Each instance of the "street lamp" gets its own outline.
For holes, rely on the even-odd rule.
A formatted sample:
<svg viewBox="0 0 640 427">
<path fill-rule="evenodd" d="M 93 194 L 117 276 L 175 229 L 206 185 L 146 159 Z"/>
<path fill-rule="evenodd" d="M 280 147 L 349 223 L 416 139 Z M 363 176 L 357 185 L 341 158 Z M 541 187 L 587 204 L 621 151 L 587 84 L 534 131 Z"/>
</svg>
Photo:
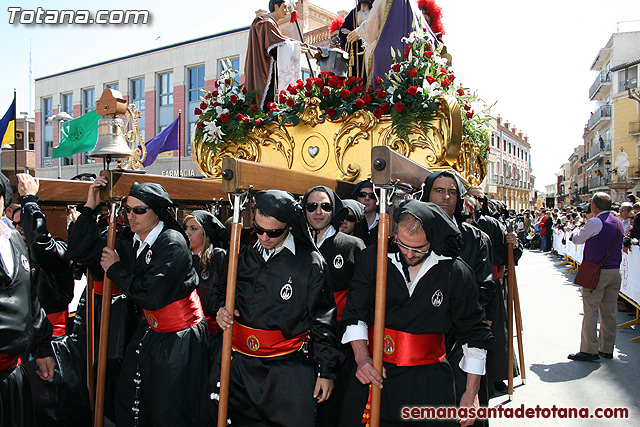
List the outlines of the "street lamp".
<svg viewBox="0 0 640 427">
<path fill-rule="evenodd" d="M 575 195 L 575 202 L 577 206 L 578 204 L 578 183 L 575 183 L 574 185 L 574 189 L 576 194 Z"/>
<path fill-rule="evenodd" d="M 61 141 L 62 130 L 62 126 L 64 122 L 69 121 L 73 119 L 68 113 L 64 112 L 59 113 L 51 116 L 46 121 L 51 124 L 58 123 L 59 140 L 58 145 Z M 58 160 L 58 179 L 61 179 L 61 157 Z M 58 110 L 60 110 L 60 106 L 58 106 Z"/>
</svg>

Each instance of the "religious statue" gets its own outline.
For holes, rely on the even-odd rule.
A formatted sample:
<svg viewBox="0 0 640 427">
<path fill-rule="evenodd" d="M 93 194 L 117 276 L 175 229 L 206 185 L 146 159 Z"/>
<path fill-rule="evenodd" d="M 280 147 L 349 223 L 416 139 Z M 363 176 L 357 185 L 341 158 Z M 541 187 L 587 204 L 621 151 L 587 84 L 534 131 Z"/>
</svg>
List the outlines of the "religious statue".
<svg viewBox="0 0 640 427">
<path fill-rule="evenodd" d="M 617 170 L 618 181 L 626 181 L 627 177 L 627 170 L 630 165 L 629 157 L 624 151 L 621 146 L 620 152 L 617 156 L 614 164 Z"/>
</svg>

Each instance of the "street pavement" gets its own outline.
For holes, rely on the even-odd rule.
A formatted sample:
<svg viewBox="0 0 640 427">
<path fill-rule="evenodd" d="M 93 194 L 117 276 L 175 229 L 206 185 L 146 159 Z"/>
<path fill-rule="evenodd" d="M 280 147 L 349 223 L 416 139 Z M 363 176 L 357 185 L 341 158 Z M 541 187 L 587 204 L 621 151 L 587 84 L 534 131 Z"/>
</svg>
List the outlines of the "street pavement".
<svg viewBox="0 0 640 427">
<path fill-rule="evenodd" d="M 506 395 L 496 397 L 490 401 L 491 408 L 501 404 L 505 408 L 534 408 L 538 405 L 543 408 L 550 408 L 554 405 L 559 408 L 589 408 L 591 416 L 597 408 L 629 408 L 629 419 L 562 419 L 558 418 L 508 419 L 490 419 L 490 425 L 495 427 L 510 426 L 625 426 L 640 425 L 640 370 L 637 365 L 640 358 L 640 343 L 628 342 L 633 338 L 640 336 L 640 330 L 637 326 L 618 330 L 613 360 L 600 358 L 600 362 L 578 362 L 567 359 L 567 354 L 579 351 L 581 326 L 583 313 L 580 288 L 572 282 L 576 274 L 567 274 L 561 259 L 549 253 L 525 250 L 516 271 L 523 321 L 524 356 L 526 369 L 526 384 L 522 385 L 521 377 L 515 378 L 513 400 L 509 401 Z M 631 320 L 629 313 L 618 312 L 618 325 Z"/>
</svg>

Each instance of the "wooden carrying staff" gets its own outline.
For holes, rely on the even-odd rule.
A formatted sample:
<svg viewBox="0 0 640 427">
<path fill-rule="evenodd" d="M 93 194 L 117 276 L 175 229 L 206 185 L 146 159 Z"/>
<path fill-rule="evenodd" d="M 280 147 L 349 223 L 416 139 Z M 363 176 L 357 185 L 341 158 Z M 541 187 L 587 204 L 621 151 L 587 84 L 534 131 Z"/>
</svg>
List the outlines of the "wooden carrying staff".
<svg viewBox="0 0 640 427">
<path fill-rule="evenodd" d="M 87 285 L 85 294 L 86 336 L 86 363 L 87 385 L 92 412 L 95 408 L 95 388 L 94 365 L 95 355 L 94 332 L 94 280 L 92 275 L 87 268 L 86 272 L 87 280 Z"/>
<path fill-rule="evenodd" d="M 104 407 L 106 374 L 106 368 L 108 348 L 108 340 L 110 317 L 112 290 L 112 282 L 107 276 L 105 271 L 103 284 L 102 306 L 99 345 L 98 363 L 97 380 L 95 398 L 94 427 L 102 427 L 104 420 Z M 107 247 L 115 250 L 116 234 L 116 221 L 117 203 L 113 202 L 110 206 L 108 235 L 107 238 Z M 87 358 L 88 365 L 91 359 Z"/>
<path fill-rule="evenodd" d="M 373 337 L 373 367 L 382 377 L 383 367 L 383 344 L 386 312 L 387 260 L 389 229 L 390 222 L 387 207 L 387 193 L 391 183 L 401 182 L 406 185 L 415 188 L 420 188 L 425 179 L 431 172 L 420 165 L 395 152 L 386 146 L 372 147 L 371 158 L 372 158 L 371 179 L 373 184 L 380 189 L 377 252 L 376 287 L 375 300 L 375 313 Z M 371 404 L 369 426 L 374 427 L 380 427 L 381 399 L 382 390 L 371 385 Z"/>
<path fill-rule="evenodd" d="M 507 285 L 508 339 L 508 394 L 509 400 L 512 400 L 514 375 L 513 371 L 514 365 L 513 355 L 514 349 L 513 335 L 514 321 L 514 315 L 515 313 L 516 332 L 517 336 L 520 364 L 521 377 L 524 385 L 526 381 L 523 346 L 522 341 L 522 322 L 519 299 L 517 288 L 517 282 L 513 250 L 515 245 L 508 243 L 507 248 L 508 248 L 507 279 Z"/>
</svg>

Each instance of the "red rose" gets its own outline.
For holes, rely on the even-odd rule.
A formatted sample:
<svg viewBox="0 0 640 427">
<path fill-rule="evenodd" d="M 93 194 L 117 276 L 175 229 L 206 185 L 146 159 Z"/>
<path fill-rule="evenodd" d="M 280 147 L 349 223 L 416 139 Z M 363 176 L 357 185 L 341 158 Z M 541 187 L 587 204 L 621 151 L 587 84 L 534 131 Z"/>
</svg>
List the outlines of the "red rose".
<svg viewBox="0 0 640 427">
<path fill-rule="evenodd" d="M 425 51 L 425 54 L 426 58 L 430 58 L 433 54 L 433 52 L 431 51 Z"/>
<path fill-rule="evenodd" d="M 250 117 L 244 116 L 243 115 L 242 122 L 245 124 L 249 123 L 250 119 L 248 118 Z"/>
<path fill-rule="evenodd" d="M 219 93 L 217 90 L 212 92 L 212 97 L 217 98 Z"/>
<path fill-rule="evenodd" d="M 199 116 L 202 115 L 202 112 L 200 108 L 195 108 L 194 113 L 194 114 Z"/>
<path fill-rule="evenodd" d="M 365 80 L 364 79 L 363 77 L 358 77 L 357 79 L 357 83 L 359 84 L 363 84 Z"/>
<path fill-rule="evenodd" d="M 344 99 L 348 97 L 351 93 L 350 91 L 346 89 L 342 89 L 340 92 L 340 97 Z"/>
<path fill-rule="evenodd" d="M 329 72 L 326 70 L 322 70 L 319 75 L 321 77 L 319 78 L 324 78 L 329 76 Z"/>
<path fill-rule="evenodd" d="M 231 95 L 230 98 L 231 103 L 233 103 L 233 104 L 237 103 L 238 99 L 239 98 L 235 95 Z"/>
<path fill-rule="evenodd" d="M 399 72 L 400 70 L 400 64 L 395 64 L 392 66 L 392 70 L 395 72 Z"/>
<path fill-rule="evenodd" d="M 288 98 L 286 101 L 286 105 L 289 107 L 293 107 L 294 105 L 294 100 L 292 98 Z"/>
<path fill-rule="evenodd" d="M 220 84 L 219 85 L 219 80 L 215 80 L 214 83 L 215 88 L 218 88 Z"/>
<path fill-rule="evenodd" d="M 290 94 L 292 95 L 296 95 L 298 92 L 298 88 L 296 86 L 292 86 L 290 85 L 287 89 Z"/>
<path fill-rule="evenodd" d="M 218 106 L 219 105 L 218 102 L 214 102 L 212 105 L 213 108 L 214 106 L 214 108 Z"/>
<path fill-rule="evenodd" d="M 310 98 L 314 95 L 313 94 L 311 91 L 306 91 L 305 93 L 305 97 Z"/>
<path fill-rule="evenodd" d="M 404 107 L 404 104 L 401 102 L 396 102 L 394 106 L 394 108 L 399 112 L 397 113 L 401 113 Z"/>
<path fill-rule="evenodd" d="M 448 80 L 450 79 L 445 78 L 441 81 L 441 85 L 444 87 L 446 87 L 450 85 L 452 83 Z"/>
<path fill-rule="evenodd" d="M 460 96 L 464 96 L 465 94 L 464 90 L 463 89 L 459 89 L 458 88 L 457 93 Z"/>
<path fill-rule="evenodd" d="M 303 81 L 299 79 L 297 81 L 297 87 L 298 89 L 302 89 L 304 86 L 304 81 Z"/>
<path fill-rule="evenodd" d="M 255 120 L 255 125 L 257 126 L 261 126 L 263 123 L 263 119 L 261 118 L 259 118 Z"/>
<path fill-rule="evenodd" d="M 378 88 L 376 91 L 376 96 L 380 99 L 384 98 L 386 94 L 386 93 L 383 88 Z"/>
<path fill-rule="evenodd" d="M 201 102 L 200 107 L 201 110 L 206 110 L 207 106 L 208 105 L 204 102 Z"/>
<path fill-rule="evenodd" d="M 450 81 L 454 81 L 455 77 L 455 75 L 454 74 L 450 74 L 448 77 L 448 78 Z"/>
<path fill-rule="evenodd" d="M 307 91 L 311 91 L 312 89 L 312 83 L 308 81 L 304 86 L 304 87 L 306 90 Z"/>
<path fill-rule="evenodd" d="M 327 111 L 327 115 L 330 115 L 328 116 L 333 117 L 336 113 L 334 108 L 332 107 L 328 107 L 326 111 Z"/>
<path fill-rule="evenodd" d="M 328 97 L 330 94 L 330 89 L 325 87 L 322 92 L 322 93 L 324 97 Z"/>
<path fill-rule="evenodd" d="M 371 96 L 367 94 L 365 94 L 362 98 L 366 104 L 369 104 L 371 101 Z"/>
<path fill-rule="evenodd" d="M 197 127 L 198 129 L 202 128 L 203 124 L 203 122 L 199 121 L 197 123 Z"/>
<path fill-rule="evenodd" d="M 446 68 L 441 68 L 441 73 L 446 75 L 448 71 L 447 70 Z"/>
<path fill-rule="evenodd" d="M 435 79 L 431 76 L 427 76 L 426 79 L 429 84 L 433 84 L 435 81 Z"/>
<path fill-rule="evenodd" d="M 390 109 L 390 104 L 386 102 L 381 104 L 381 108 L 383 113 L 387 113 Z"/>
<path fill-rule="evenodd" d="M 324 86 L 324 80 L 321 78 L 315 78 L 314 82 L 315 84 L 318 88 L 323 88 Z"/>
<path fill-rule="evenodd" d="M 253 112 L 257 112 L 258 110 L 257 104 L 256 106 L 255 104 L 250 107 Z"/>
<path fill-rule="evenodd" d="M 356 83 L 357 79 L 355 76 L 351 76 L 347 78 L 345 84 L 349 86 L 350 86 Z"/>
<path fill-rule="evenodd" d="M 417 68 L 412 68 L 414 69 L 409 70 L 408 75 L 409 73 L 409 76 L 413 78 L 414 77 L 416 77 L 417 73 Z"/>
<path fill-rule="evenodd" d="M 472 108 L 471 107 L 469 104 L 465 104 L 464 107 L 465 110 L 468 111 Z"/>
<path fill-rule="evenodd" d="M 225 79 L 225 84 L 228 85 L 232 82 L 231 81 L 230 79 Z"/>
<path fill-rule="evenodd" d="M 404 47 L 405 51 L 405 56 L 409 56 L 408 55 L 411 50 L 411 46 L 409 45 L 408 45 Z"/>
<path fill-rule="evenodd" d="M 376 118 L 380 119 L 383 113 L 381 109 L 380 108 L 376 108 L 373 113 Z"/>
<path fill-rule="evenodd" d="M 378 85 L 382 84 L 383 80 L 381 77 L 377 77 L 375 80 L 375 84 Z"/>
<path fill-rule="evenodd" d="M 415 96 L 417 92 L 417 86 L 410 86 L 407 90 L 407 91 L 410 95 Z"/>
<path fill-rule="evenodd" d="M 355 103 L 355 104 L 357 108 L 361 108 L 364 107 L 365 103 L 363 99 L 359 98 L 358 98 Z"/>
<path fill-rule="evenodd" d="M 363 87 L 360 85 L 355 85 L 357 86 L 353 86 L 352 91 L 353 94 L 357 94 L 361 92 L 362 92 Z"/>
<path fill-rule="evenodd" d="M 276 109 L 277 111 L 277 106 L 274 102 L 271 102 L 267 103 L 267 109 L 270 110 Z"/>
<path fill-rule="evenodd" d="M 474 113 L 474 111 L 469 111 L 468 113 L 467 111 L 466 117 L 469 119 L 471 119 Z"/>
<path fill-rule="evenodd" d="M 238 113 L 236 116 L 237 120 L 242 121 L 244 119 L 244 115 L 242 113 Z"/>
<path fill-rule="evenodd" d="M 225 113 L 224 113 L 222 114 L 221 114 L 220 118 L 221 122 L 225 123 L 226 122 L 229 120 L 229 115 Z"/>
<path fill-rule="evenodd" d="M 242 92 L 244 94 L 248 93 L 247 92 L 246 86 L 245 88 L 243 85 Z"/>
</svg>

